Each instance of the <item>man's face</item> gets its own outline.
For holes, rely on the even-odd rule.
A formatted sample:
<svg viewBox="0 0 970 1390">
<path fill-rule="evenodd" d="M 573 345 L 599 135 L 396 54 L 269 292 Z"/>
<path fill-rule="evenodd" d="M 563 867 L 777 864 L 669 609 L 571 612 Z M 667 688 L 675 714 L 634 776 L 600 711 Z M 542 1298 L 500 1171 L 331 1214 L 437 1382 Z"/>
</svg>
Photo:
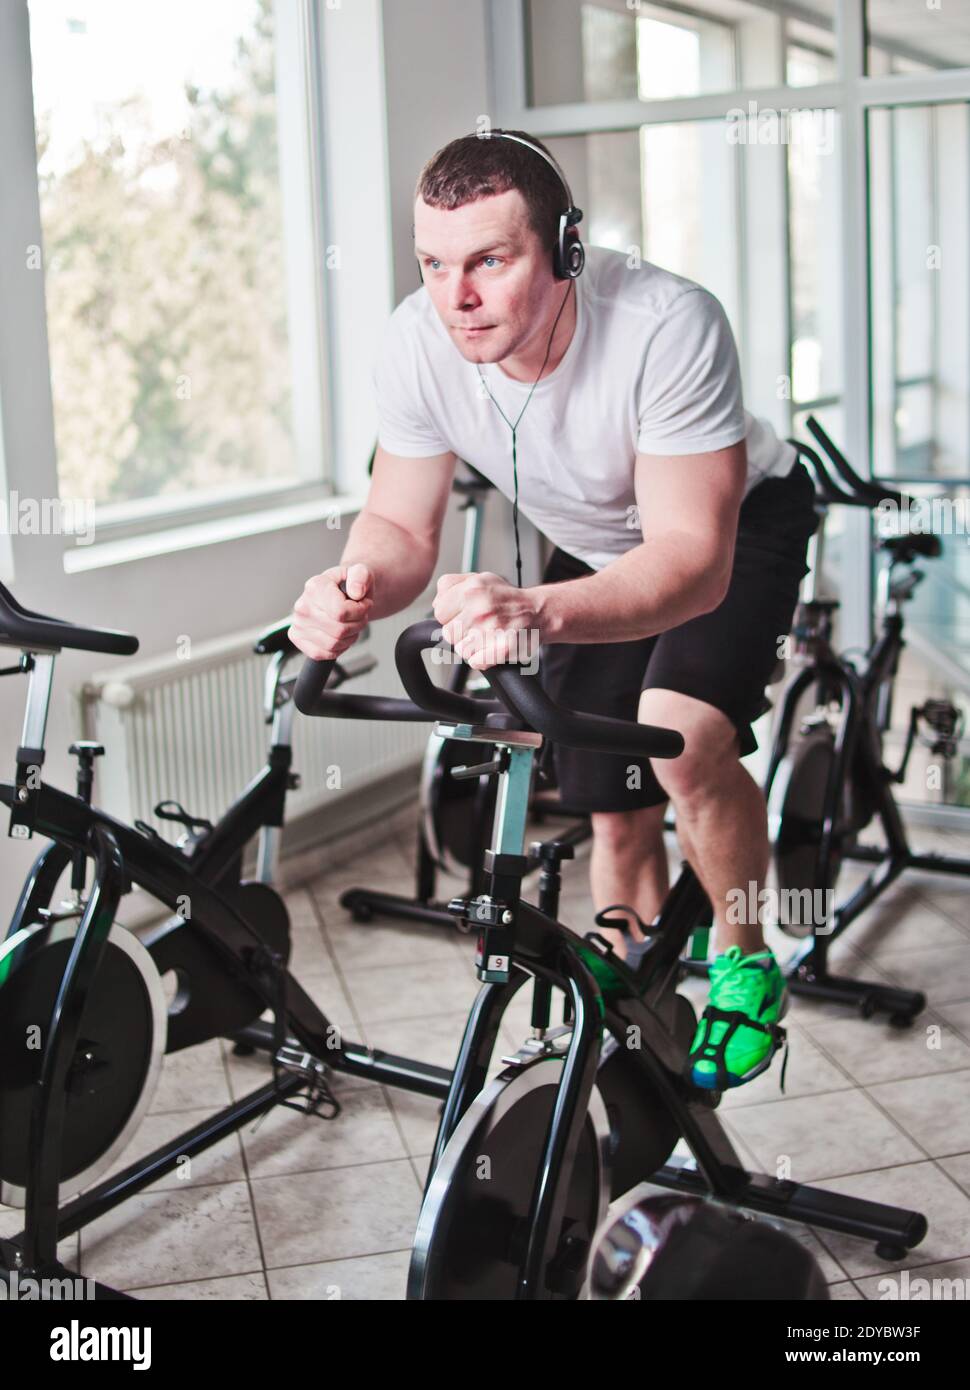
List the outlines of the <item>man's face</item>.
<svg viewBox="0 0 970 1390">
<path fill-rule="evenodd" d="M 470 363 L 496 363 L 527 350 L 531 341 L 545 333 L 561 302 L 552 268 L 552 248 L 543 248 L 527 220 L 526 204 L 518 190 L 512 189 L 451 210 L 429 207 L 419 196 L 415 205 L 415 249 L 425 285 L 440 318 L 456 347 Z"/>
</svg>

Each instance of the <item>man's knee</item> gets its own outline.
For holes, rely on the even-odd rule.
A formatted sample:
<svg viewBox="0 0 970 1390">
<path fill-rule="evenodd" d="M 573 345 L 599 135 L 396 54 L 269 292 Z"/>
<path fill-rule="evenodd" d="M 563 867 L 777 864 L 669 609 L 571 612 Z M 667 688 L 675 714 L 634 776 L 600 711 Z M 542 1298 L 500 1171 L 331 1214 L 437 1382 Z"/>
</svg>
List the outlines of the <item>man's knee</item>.
<svg viewBox="0 0 970 1390">
<path fill-rule="evenodd" d="M 705 796 L 708 788 L 719 781 L 726 765 L 735 765 L 741 752 L 736 728 L 723 712 L 698 699 L 665 689 L 648 689 L 641 693 L 638 715 L 639 722 L 675 729 L 684 736 L 685 750 L 677 759 L 651 759 L 651 767 L 659 783 L 675 803 Z"/>
<path fill-rule="evenodd" d="M 595 842 L 616 852 L 625 852 L 641 855 L 647 853 L 657 844 L 662 842 L 663 826 L 667 803 L 663 801 L 660 805 L 626 811 L 591 813 L 591 824 Z"/>
</svg>

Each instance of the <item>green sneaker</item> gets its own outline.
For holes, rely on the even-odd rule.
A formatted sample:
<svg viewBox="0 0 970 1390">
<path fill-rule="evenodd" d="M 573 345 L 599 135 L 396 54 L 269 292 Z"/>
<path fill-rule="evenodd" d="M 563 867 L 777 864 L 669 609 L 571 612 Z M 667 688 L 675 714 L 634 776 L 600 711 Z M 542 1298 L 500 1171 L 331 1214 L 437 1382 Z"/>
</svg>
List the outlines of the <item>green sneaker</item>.
<svg viewBox="0 0 970 1390">
<path fill-rule="evenodd" d="M 699 1021 L 685 1071 L 695 1086 L 706 1089 L 721 1090 L 743 1084 L 766 1070 L 774 1054 L 785 1042 L 785 1031 L 778 1025 L 788 1007 L 788 991 L 777 963 L 769 949 L 744 957 L 739 947 L 733 945 L 727 952 L 716 957 L 711 966 L 709 1002 Z"/>
<path fill-rule="evenodd" d="M 576 947 L 577 953 L 593 977 L 603 995 L 615 993 L 625 987 L 624 981 L 611 965 L 609 956 L 603 955 L 592 946 L 581 944 Z M 600 1012 L 605 1016 L 605 1007 L 601 996 L 600 1001 Z"/>
<path fill-rule="evenodd" d="M 626 904 L 614 904 L 598 912 L 593 919 L 597 926 L 621 931 L 625 944 L 623 958 L 615 953 L 615 947 L 606 953 L 607 939 L 597 933 L 587 933 L 583 940 L 595 935 L 602 949 L 589 945 L 580 946 L 579 953 L 584 963 L 593 975 L 604 994 L 615 993 L 619 990 L 629 990 L 631 982 L 628 976 L 621 975 L 614 967 L 614 962 L 621 962 L 634 975 L 643 956 L 651 944 L 651 927 L 643 921 L 636 909 Z M 629 929 L 631 921 L 635 921 L 644 937 L 643 941 L 635 940 Z"/>
</svg>

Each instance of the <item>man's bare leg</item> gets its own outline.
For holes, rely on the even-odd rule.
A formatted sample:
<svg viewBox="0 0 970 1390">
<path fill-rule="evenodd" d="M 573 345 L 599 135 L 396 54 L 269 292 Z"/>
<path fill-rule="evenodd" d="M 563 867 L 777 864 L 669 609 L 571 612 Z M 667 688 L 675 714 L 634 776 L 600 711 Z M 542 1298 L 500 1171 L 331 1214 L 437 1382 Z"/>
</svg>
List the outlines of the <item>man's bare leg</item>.
<svg viewBox="0 0 970 1390">
<path fill-rule="evenodd" d="M 685 736 L 685 752 L 677 759 L 652 761 L 652 769 L 674 804 L 679 839 L 686 856 L 712 902 L 719 954 L 736 944 L 746 956 L 765 948 L 758 912 L 738 911 L 738 889 L 749 903 L 749 885 L 754 883 L 755 906 L 767 872 L 769 857 L 766 805 L 762 791 L 739 760 L 737 732 L 726 716 L 706 703 L 675 692 L 652 688 L 641 695 L 639 718 L 644 722 L 676 728 Z"/>
<path fill-rule="evenodd" d="M 769 859 L 766 804 L 761 789 L 738 760 L 727 761 L 717 777 L 700 796 L 674 798 L 677 832 L 685 855 L 712 902 L 719 954 L 736 944 L 746 956 L 764 949 L 763 935 L 757 912 L 739 911 L 737 891 L 741 889 L 744 905 L 749 903 L 749 884 L 754 883 L 754 905 L 757 910 L 759 891 L 764 885 Z"/>
<path fill-rule="evenodd" d="M 597 912 L 612 904 L 623 903 L 634 907 L 645 922 L 651 922 L 659 911 L 669 888 L 667 858 L 663 837 L 663 823 L 666 807 L 665 803 L 658 806 L 624 812 L 592 813 L 593 841 L 590 862 L 590 882 L 592 898 Z M 597 931 L 613 944 L 614 949 L 621 957 L 625 955 L 624 939 L 620 930 L 596 927 Z M 635 923 L 631 923 L 631 934 L 638 940 L 641 935 Z"/>
</svg>

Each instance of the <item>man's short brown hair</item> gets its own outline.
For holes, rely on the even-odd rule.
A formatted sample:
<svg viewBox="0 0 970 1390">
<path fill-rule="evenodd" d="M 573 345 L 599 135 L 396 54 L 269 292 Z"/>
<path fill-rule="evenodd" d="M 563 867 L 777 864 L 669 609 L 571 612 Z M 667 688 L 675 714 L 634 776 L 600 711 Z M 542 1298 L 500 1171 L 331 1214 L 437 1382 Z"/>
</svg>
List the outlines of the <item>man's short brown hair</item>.
<svg viewBox="0 0 970 1390">
<path fill-rule="evenodd" d="M 536 153 L 511 140 L 495 139 L 485 133 L 460 136 L 442 148 L 426 163 L 419 176 L 415 192 L 428 206 L 452 210 L 486 197 L 517 189 L 526 203 L 529 224 L 542 245 L 552 250 L 557 244 L 560 217 L 567 209 L 568 200 L 565 188 L 552 168 Z M 544 144 L 526 131 L 510 130 L 506 133 L 526 139 L 551 155 Z"/>
</svg>

